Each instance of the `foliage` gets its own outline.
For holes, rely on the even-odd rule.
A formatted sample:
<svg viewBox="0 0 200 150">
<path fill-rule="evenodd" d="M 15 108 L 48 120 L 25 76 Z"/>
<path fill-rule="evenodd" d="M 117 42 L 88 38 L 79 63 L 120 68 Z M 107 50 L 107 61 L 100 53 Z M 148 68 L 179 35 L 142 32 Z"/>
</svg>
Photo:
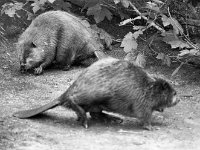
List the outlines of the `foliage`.
<svg viewBox="0 0 200 150">
<path fill-rule="evenodd" d="M 181 65 L 187 62 L 187 56 L 195 56 L 199 55 L 199 48 L 197 44 L 192 43 L 188 35 L 185 34 L 186 30 L 179 22 L 176 18 L 180 14 L 177 14 L 178 10 L 174 12 L 181 3 L 181 9 L 185 12 L 185 6 L 184 2 L 177 0 L 173 1 L 169 0 L 142 0 L 144 1 L 136 0 L 80 0 L 77 4 L 81 7 L 81 11 L 87 15 L 92 16 L 97 24 L 106 19 L 111 21 L 114 15 L 118 15 L 123 20 L 120 24 L 120 26 L 124 26 L 130 23 L 133 27 L 133 31 L 126 34 L 121 42 L 121 46 L 127 54 L 126 58 L 133 57 L 135 62 L 144 68 L 146 61 L 145 57 L 149 54 L 148 50 L 152 50 L 156 54 L 156 58 L 162 61 L 166 65 L 170 66 L 172 59 L 182 62 Z M 25 12 L 28 20 L 32 20 L 36 16 L 41 13 L 48 10 L 60 10 L 71 11 L 73 0 L 70 0 L 66 2 L 63 0 L 26 0 L 25 3 L 15 1 L 6 3 L 2 7 L 1 14 L 5 14 L 11 17 L 19 18 L 21 17 L 19 13 L 21 11 Z M 172 56 L 164 52 L 157 52 L 153 50 L 151 45 L 157 37 L 166 43 L 170 45 L 172 49 L 178 49 L 180 50 L 179 54 Z M 110 37 L 104 32 L 93 26 L 102 41 L 103 39 L 107 47 L 110 47 L 112 41 Z M 141 40 L 145 41 L 148 45 L 143 49 L 138 49 L 140 43 L 138 41 Z M 150 37 L 145 35 L 151 30 L 155 31 Z M 175 71 L 173 75 L 181 68 L 179 67 Z M 26 9 L 28 4 L 30 10 Z M 132 13 L 127 13 L 123 10 L 125 10 Z M 129 14 L 133 14 L 134 11 L 134 16 Z M 172 8 L 170 4 L 173 4 Z M 82 6 L 82 1 L 84 3 Z M 143 2 L 143 5 L 140 3 Z"/>
<path fill-rule="evenodd" d="M 140 12 L 130 1 L 130 5 L 133 10 L 139 15 L 134 18 L 128 19 L 120 23 L 120 25 L 132 24 L 133 26 L 134 33 L 129 32 L 124 38 L 122 42 L 121 47 L 124 47 L 124 51 L 128 53 L 134 51 L 138 50 L 138 37 L 143 37 L 139 35 L 143 35 L 152 27 L 157 29 L 156 34 L 157 36 L 161 36 L 161 40 L 170 45 L 172 49 L 179 49 L 180 53 L 179 54 L 174 56 L 170 56 L 162 52 L 157 52 L 157 54 L 156 58 L 162 60 L 163 63 L 169 66 L 170 66 L 171 62 L 171 58 L 175 58 L 176 60 L 181 61 L 181 65 L 176 69 L 172 75 L 174 75 L 181 68 L 179 67 L 183 65 L 183 63 L 187 62 L 187 59 L 183 59 L 185 60 L 185 62 L 182 62 L 182 58 L 193 55 L 195 56 L 200 54 L 199 52 L 199 48 L 197 44 L 192 43 L 188 35 L 185 34 L 183 28 L 177 20 L 173 17 L 172 17 L 168 6 L 167 8 L 165 3 L 159 0 L 154 0 L 151 2 L 147 2 L 145 7 L 147 11 L 145 12 Z M 145 65 L 144 52 L 146 50 L 140 50 L 142 51 L 138 53 L 134 53 L 138 56 L 135 57 L 138 62 L 139 59 L 140 64 L 141 64 Z M 139 26 L 135 25 L 135 21 L 139 19 L 140 20 L 145 20 L 147 25 L 143 26 Z M 149 48 L 153 42 L 154 39 L 152 39 L 153 36 L 149 38 L 151 38 L 151 42 L 147 43 Z"/>
</svg>

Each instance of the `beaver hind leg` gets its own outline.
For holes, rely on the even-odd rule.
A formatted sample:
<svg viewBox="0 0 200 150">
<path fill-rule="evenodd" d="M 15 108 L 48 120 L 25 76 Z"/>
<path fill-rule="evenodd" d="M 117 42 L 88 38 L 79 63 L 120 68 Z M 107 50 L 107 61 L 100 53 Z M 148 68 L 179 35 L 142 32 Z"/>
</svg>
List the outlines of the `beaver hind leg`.
<svg viewBox="0 0 200 150">
<path fill-rule="evenodd" d="M 75 103 L 76 102 L 70 101 L 70 107 L 73 111 L 74 110 L 77 115 L 78 119 L 78 120 L 83 126 L 83 127 L 87 129 L 88 127 L 88 122 L 85 110 L 80 106 Z M 70 108 L 68 106 L 65 106 L 65 103 L 63 106 L 67 108 Z"/>
</svg>

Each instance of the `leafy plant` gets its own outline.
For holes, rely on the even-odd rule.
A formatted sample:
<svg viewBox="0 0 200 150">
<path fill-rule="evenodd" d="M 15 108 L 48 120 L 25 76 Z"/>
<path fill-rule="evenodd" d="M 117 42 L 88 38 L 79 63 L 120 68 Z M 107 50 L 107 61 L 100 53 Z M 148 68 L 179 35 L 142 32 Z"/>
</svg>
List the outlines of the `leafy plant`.
<svg viewBox="0 0 200 150">
<path fill-rule="evenodd" d="M 126 34 L 122 40 L 120 45 L 124 51 L 127 55 L 126 59 L 130 59 L 130 56 L 137 63 L 141 66 L 144 67 L 146 63 L 146 56 L 150 54 L 149 51 L 150 49 L 157 56 L 154 58 L 161 60 L 165 64 L 169 66 L 171 65 L 172 59 L 181 62 L 181 65 L 174 71 L 173 75 L 177 72 L 184 63 L 187 63 L 187 56 L 199 56 L 199 47 L 190 40 L 189 36 L 185 34 L 185 30 L 174 16 L 172 17 L 169 7 L 170 3 L 173 3 L 177 7 L 179 0 L 172 1 L 156 0 L 147 1 L 149 0 L 143 0 L 142 2 L 146 1 L 145 6 L 136 5 L 142 1 L 138 0 L 81 0 L 75 3 L 80 7 L 82 12 L 89 16 L 93 16 L 96 23 L 97 24 L 106 19 L 111 20 L 115 14 L 125 21 L 120 22 L 120 26 L 123 26 L 129 24 L 133 25 L 133 31 Z M 19 18 L 22 16 L 17 12 L 21 11 L 25 12 L 27 16 L 27 20 L 31 20 L 40 13 L 50 9 L 51 10 L 60 10 L 71 11 L 72 5 L 75 2 L 72 0 L 66 2 L 63 0 L 26 0 L 25 3 L 14 1 L 9 3 L 5 3 L 2 7 L 1 14 L 6 14 L 11 17 L 15 17 Z M 156 39 L 160 39 L 164 42 L 170 45 L 172 49 L 179 49 L 179 54 L 170 55 L 165 52 L 156 52 L 152 47 L 152 45 Z M 96 26 L 92 26 L 88 25 L 89 28 L 93 28 L 97 37 L 109 48 L 110 48 L 112 42 L 112 38 L 105 32 Z M 146 45 L 143 49 L 139 49 L 140 45 L 140 40 L 146 41 Z M 135 13 L 133 19 L 127 12 Z M 153 31 L 150 36 L 146 36 L 149 31 Z M 27 4 L 31 9 L 27 10 Z M 141 24 L 137 23 L 140 22 Z"/>
<path fill-rule="evenodd" d="M 171 16 L 169 8 L 165 9 L 165 3 L 159 0 L 152 0 L 152 2 L 148 2 L 147 1 L 145 9 L 149 11 L 144 12 L 140 12 L 131 2 L 129 2 L 129 6 L 138 14 L 138 16 L 134 18 L 130 18 L 125 20 L 120 23 L 121 26 L 128 24 L 132 24 L 133 26 L 134 33 L 129 32 L 124 38 L 121 45 L 124 49 L 124 50 L 127 54 L 134 51 L 137 51 L 138 45 L 138 39 L 142 37 L 141 36 L 145 35 L 145 32 L 148 32 L 149 29 L 153 27 L 153 28 L 157 29 L 155 36 L 156 35 L 157 35 L 161 36 L 161 40 L 170 45 L 172 49 L 177 49 L 177 48 L 181 50 L 179 54 L 172 57 L 179 61 L 182 61 L 183 56 L 188 55 L 199 55 L 199 47 L 191 42 L 191 41 L 187 35 L 186 36 L 182 27 L 176 19 Z M 157 54 L 156 58 L 162 60 L 163 63 L 169 66 L 170 66 L 171 62 L 171 57 L 168 55 L 162 52 L 157 52 Z M 140 62 L 140 65 L 145 66 L 145 60 L 144 51 L 146 50 L 142 50 L 142 54 L 141 52 L 135 53 L 136 52 L 133 53 L 136 54 L 135 59 L 136 62 Z M 146 22 L 146 26 L 141 26 L 135 25 L 135 20 L 145 20 Z M 184 62 L 182 62 L 180 66 L 176 69 L 172 75 L 176 75 L 174 74 L 177 73 L 180 68 L 187 60 Z M 150 48 L 153 41 L 153 38 L 149 44 L 148 48 L 149 46 Z"/>
</svg>

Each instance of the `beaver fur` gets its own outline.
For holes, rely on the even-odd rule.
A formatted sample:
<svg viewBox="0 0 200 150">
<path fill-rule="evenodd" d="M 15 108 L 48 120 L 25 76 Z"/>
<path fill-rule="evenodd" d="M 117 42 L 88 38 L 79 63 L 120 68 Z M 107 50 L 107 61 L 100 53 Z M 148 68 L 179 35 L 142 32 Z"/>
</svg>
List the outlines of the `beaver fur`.
<svg viewBox="0 0 200 150">
<path fill-rule="evenodd" d="M 151 120 L 152 112 L 158 110 L 162 110 L 167 107 L 170 107 L 175 105 L 180 101 L 176 99 L 176 92 L 174 88 L 165 80 L 160 78 L 152 77 L 146 73 L 143 69 L 126 60 L 121 60 L 109 57 L 100 60 L 94 63 L 83 71 L 70 87 L 59 97 L 53 101 L 45 105 L 35 109 L 22 111 L 15 113 L 14 116 L 21 118 L 28 118 L 36 115 L 55 107 L 60 105 L 65 107 L 70 108 L 75 111 L 79 119 L 84 127 L 88 128 L 88 122 L 86 112 L 90 113 L 91 117 L 96 117 L 101 116 L 108 117 L 107 115 L 103 114 L 102 110 L 106 111 L 121 114 L 125 116 L 134 117 L 139 118 L 143 124 L 146 129 L 151 129 Z"/>
<path fill-rule="evenodd" d="M 55 62 L 65 70 L 68 70 L 71 65 L 75 62 L 79 62 L 85 59 L 94 55 L 98 57 L 98 53 L 104 49 L 100 42 L 97 41 L 93 36 L 90 29 L 82 22 L 82 20 L 75 16 L 63 11 L 50 11 L 42 14 L 38 16 L 34 19 L 30 25 L 22 34 L 19 38 L 17 45 L 17 49 L 19 53 L 20 61 L 20 69 L 23 73 L 24 71 L 33 69 L 35 74 L 41 74 L 43 71 L 43 69 Z"/>
</svg>

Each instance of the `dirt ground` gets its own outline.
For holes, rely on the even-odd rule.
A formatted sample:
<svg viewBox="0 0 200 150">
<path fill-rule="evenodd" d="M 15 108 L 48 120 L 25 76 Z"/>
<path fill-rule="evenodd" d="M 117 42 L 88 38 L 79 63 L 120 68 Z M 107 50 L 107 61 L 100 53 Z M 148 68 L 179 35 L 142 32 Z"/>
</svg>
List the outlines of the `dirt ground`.
<svg viewBox="0 0 200 150">
<path fill-rule="evenodd" d="M 175 107 L 167 109 L 162 113 L 156 112 L 153 116 L 153 125 L 159 129 L 153 131 L 147 131 L 142 129 L 136 119 L 132 118 L 124 118 L 124 123 L 106 123 L 90 121 L 88 129 L 85 129 L 77 123 L 75 113 L 69 110 L 59 107 L 48 111 L 34 119 L 19 119 L 12 117 L 12 114 L 17 111 L 35 107 L 47 103 L 57 97 L 67 89 L 83 68 L 73 68 L 69 71 L 51 70 L 46 71 L 43 75 L 35 76 L 30 74 L 24 75 L 19 73 L 19 66 L 17 61 L 15 52 L 13 47 L 11 46 L 9 55 L 6 51 L 1 52 L 0 67 L 0 150 L 73 150 L 77 149 L 86 150 L 118 150 L 122 149 L 147 150 L 159 150 L 163 149 L 174 150 L 200 150 L 200 75 L 200 70 L 187 66 L 183 67 L 173 79 L 169 77 L 177 65 L 170 67 L 163 66 L 160 62 L 150 64 L 147 68 L 148 72 L 160 75 L 171 81 L 178 93 L 181 102 Z"/>
</svg>

